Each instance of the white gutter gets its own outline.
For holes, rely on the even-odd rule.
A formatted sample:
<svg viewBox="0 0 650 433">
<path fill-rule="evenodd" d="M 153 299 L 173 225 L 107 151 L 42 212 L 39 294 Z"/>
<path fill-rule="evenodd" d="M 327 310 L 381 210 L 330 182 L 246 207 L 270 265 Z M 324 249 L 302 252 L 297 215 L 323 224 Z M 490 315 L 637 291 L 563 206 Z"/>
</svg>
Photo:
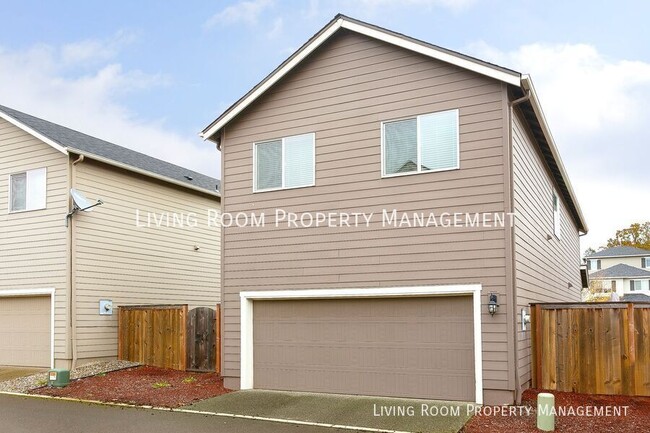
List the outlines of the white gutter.
<svg viewBox="0 0 650 433">
<path fill-rule="evenodd" d="M 143 169 L 141 169 L 103 157 L 70 147 L 68 147 L 68 151 L 100 162 L 153 178 L 179 186 L 194 190 L 220 198 L 221 196 L 217 190 L 213 191 L 208 190 L 201 187 L 180 181 L 165 176 L 159 175 Z"/>
</svg>

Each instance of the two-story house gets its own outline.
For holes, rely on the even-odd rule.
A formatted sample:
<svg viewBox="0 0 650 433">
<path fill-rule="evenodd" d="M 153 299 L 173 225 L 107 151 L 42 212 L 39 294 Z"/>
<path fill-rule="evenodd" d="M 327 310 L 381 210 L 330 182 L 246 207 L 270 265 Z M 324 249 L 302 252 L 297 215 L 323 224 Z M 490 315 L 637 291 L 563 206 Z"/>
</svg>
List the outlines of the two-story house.
<svg viewBox="0 0 650 433">
<path fill-rule="evenodd" d="M 220 207 L 219 182 L 215 179 L 0 105 L 0 365 L 66 368 L 93 360 L 114 359 L 117 354 L 117 308 L 123 305 L 146 304 L 187 304 L 191 307 L 214 307 L 220 299 L 220 227 L 209 227 L 207 213 Z M 104 203 L 87 211 L 76 211 L 69 193 L 72 188 L 85 195 L 88 204 Z"/>
<path fill-rule="evenodd" d="M 616 293 L 620 299 L 650 300 L 650 250 L 643 249 L 627 246 L 618 246 L 601 250 L 585 257 L 592 285 L 597 285 L 599 289 L 606 293 Z M 646 296 L 639 297 L 638 294 Z"/>
<path fill-rule="evenodd" d="M 241 223 L 225 225 L 222 232 L 223 373 L 227 387 L 268 389 L 503 403 L 513 403 L 531 381 L 530 327 L 526 316 L 531 302 L 579 301 L 581 288 L 579 234 L 588 230 L 531 81 L 526 75 L 344 16 L 338 15 L 282 64 L 203 130 L 202 136 L 217 143 L 222 155 L 222 211 Z M 514 212 L 514 222 L 497 223 Z"/>
</svg>

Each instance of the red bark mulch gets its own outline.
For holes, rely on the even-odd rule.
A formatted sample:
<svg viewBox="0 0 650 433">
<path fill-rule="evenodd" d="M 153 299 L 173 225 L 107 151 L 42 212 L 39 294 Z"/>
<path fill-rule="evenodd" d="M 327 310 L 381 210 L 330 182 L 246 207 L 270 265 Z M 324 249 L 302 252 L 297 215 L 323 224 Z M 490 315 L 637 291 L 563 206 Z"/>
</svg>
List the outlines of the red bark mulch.
<svg viewBox="0 0 650 433">
<path fill-rule="evenodd" d="M 620 416 L 588 416 L 586 411 L 581 416 L 575 415 L 556 416 L 555 425 L 557 433 L 588 432 L 592 433 L 609 432 L 632 433 L 650 431 L 650 397 L 637 397 L 617 395 L 594 395 L 529 389 L 524 392 L 521 405 L 533 408 L 530 415 L 526 414 L 513 416 L 487 415 L 480 414 L 473 417 L 463 428 L 462 433 L 480 433 L 505 432 L 538 433 L 536 426 L 536 404 L 537 394 L 541 392 L 551 392 L 555 397 L 555 403 L 556 411 L 560 407 L 587 408 L 615 406 L 627 406 L 627 415 L 622 408 Z"/>
<path fill-rule="evenodd" d="M 187 405 L 197 401 L 221 395 L 231 391 L 223 387 L 223 379 L 216 373 L 196 373 L 143 366 L 75 380 L 71 384 L 64 388 L 43 387 L 31 391 L 31 393 L 51 396 L 75 398 L 107 402 L 114 402 L 162 407 L 178 407 Z"/>
</svg>

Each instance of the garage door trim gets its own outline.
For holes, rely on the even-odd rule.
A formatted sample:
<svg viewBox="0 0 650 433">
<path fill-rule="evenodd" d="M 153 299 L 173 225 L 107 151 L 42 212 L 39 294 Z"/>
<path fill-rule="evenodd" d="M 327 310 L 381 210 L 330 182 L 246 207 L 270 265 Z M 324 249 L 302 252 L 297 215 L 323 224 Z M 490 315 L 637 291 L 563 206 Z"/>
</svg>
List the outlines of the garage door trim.
<svg viewBox="0 0 650 433">
<path fill-rule="evenodd" d="M 469 284 L 467 285 L 451 285 L 429 286 L 382 288 L 323 289 L 303 290 L 286 290 L 246 291 L 240 292 L 241 307 L 240 311 L 241 327 L 241 366 L 240 389 L 253 389 L 254 385 L 253 330 L 253 300 L 288 300 L 311 299 L 367 298 L 400 297 L 445 296 L 464 295 L 472 295 L 473 309 L 475 384 L 475 403 L 483 404 L 482 355 L 481 324 L 481 284 Z"/>
<path fill-rule="evenodd" d="M 55 300 L 55 288 L 44 288 L 42 289 L 24 289 L 4 290 L 0 290 L 0 298 L 5 297 L 43 296 L 50 296 L 50 368 L 54 368 L 54 328 L 55 320 L 54 322 Z"/>
</svg>

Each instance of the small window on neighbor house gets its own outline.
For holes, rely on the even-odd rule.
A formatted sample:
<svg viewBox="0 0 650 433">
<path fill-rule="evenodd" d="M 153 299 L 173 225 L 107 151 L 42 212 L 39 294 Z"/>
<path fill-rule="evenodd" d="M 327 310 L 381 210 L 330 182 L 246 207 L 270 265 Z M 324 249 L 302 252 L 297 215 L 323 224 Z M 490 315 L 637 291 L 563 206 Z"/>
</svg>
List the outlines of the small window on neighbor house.
<svg viewBox="0 0 650 433">
<path fill-rule="evenodd" d="M 459 168 L 459 110 L 450 110 L 422 115 L 406 119 L 384 122 L 382 126 L 382 176 L 389 176 L 455 169 Z"/>
<path fill-rule="evenodd" d="M 560 205 L 558 196 L 554 192 L 553 197 L 553 218 L 554 232 L 555 236 L 559 239 L 561 238 L 561 232 Z"/>
<path fill-rule="evenodd" d="M 598 259 L 590 259 L 589 262 L 589 270 L 597 270 L 601 269 L 601 261 Z"/>
<path fill-rule="evenodd" d="M 28 211 L 42 209 L 46 208 L 46 169 L 42 168 L 14 174 L 10 175 L 9 190 L 9 211 L 13 212 Z"/>
<path fill-rule="evenodd" d="M 612 291 L 616 291 L 616 280 L 612 280 L 611 283 L 611 287 Z"/>
<path fill-rule="evenodd" d="M 642 268 L 650 268 L 650 257 L 644 257 L 646 258 L 642 258 Z"/>
<path fill-rule="evenodd" d="M 638 291 L 642 290 L 643 286 L 643 281 L 639 280 L 630 280 L 630 291 Z"/>
<path fill-rule="evenodd" d="M 288 137 L 254 144 L 254 191 L 262 191 L 310 186 L 314 185 L 314 159 L 315 133 Z"/>
</svg>

